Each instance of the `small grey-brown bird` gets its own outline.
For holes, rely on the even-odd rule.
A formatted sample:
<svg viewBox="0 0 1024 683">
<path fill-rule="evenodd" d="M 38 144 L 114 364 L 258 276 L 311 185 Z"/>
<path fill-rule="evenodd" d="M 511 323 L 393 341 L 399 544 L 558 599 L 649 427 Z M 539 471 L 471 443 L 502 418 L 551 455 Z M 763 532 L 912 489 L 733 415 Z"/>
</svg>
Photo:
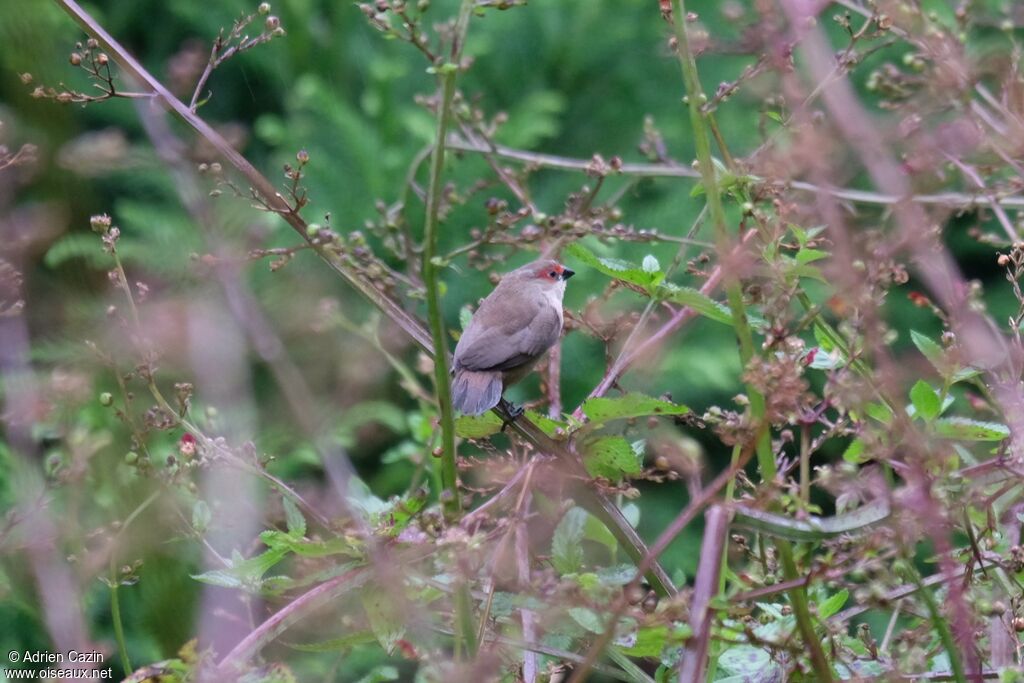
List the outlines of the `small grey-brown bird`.
<svg viewBox="0 0 1024 683">
<path fill-rule="evenodd" d="M 574 275 L 573 271 L 550 259 L 541 259 L 507 273 L 490 295 L 483 300 L 457 344 L 454 355 L 452 393 L 452 405 L 464 414 L 479 415 L 496 406 L 501 399 L 504 389 L 522 379 L 532 368 L 536 362 L 560 337 L 563 325 L 563 298 L 567 280 Z"/>
</svg>

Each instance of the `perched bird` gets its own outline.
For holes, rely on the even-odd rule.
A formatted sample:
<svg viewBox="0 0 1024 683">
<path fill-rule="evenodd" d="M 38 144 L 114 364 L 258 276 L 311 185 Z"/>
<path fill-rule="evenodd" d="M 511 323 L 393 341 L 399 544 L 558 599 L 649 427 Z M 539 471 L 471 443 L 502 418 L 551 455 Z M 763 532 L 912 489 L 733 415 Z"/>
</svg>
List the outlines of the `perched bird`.
<svg viewBox="0 0 1024 683">
<path fill-rule="evenodd" d="M 507 273 L 490 295 L 483 300 L 457 344 L 454 355 L 452 393 L 453 406 L 464 414 L 478 415 L 498 405 L 505 388 L 522 379 L 539 359 L 560 337 L 563 324 L 563 297 L 567 281 L 575 273 L 554 260 L 541 259 Z"/>
</svg>

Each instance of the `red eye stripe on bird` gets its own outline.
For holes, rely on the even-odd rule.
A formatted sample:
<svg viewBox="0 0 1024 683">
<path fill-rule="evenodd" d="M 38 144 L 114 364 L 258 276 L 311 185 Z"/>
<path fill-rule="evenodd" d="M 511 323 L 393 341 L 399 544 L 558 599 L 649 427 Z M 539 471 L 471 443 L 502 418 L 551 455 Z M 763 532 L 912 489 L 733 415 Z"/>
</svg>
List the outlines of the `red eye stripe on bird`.
<svg viewBox="0 0 1024 683">
<path fill-rule="evenodd" d="M 491 294 L 483 300 L 457 344 L 454 354 L 452 392 L 453 406 L 466 415 L 479 415 L 497 406 L 504 390 L 527 375 L 541 356 L 560 339 L 563 323 L 562 302 L 566 283 L 575 273 L 555 260 L 541 259 L 506 274 Z"/>
</svg>

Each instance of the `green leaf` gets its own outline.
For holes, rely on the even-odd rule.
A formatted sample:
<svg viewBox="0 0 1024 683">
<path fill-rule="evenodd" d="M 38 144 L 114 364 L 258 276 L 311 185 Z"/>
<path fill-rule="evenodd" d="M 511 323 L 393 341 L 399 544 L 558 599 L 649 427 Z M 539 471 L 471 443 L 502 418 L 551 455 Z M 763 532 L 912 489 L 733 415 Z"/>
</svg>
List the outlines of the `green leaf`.
<svg viewBox="0 0 1024 683">
<path fill-rule="evenodd" d="M 864 456 L 865 445 L 864 441 L 859 438 L 852 441 L 843 453 L 843 459 L 848 462 L 859 464 L 866 462 L 871 458 Z"/>
<path fill-rule="evenodd" d="M 963 381 L 976 377 L 982 374 L 980 370 L 970 367 L 966 367 L 957 370 L 953 375 L 951 379 L 953 383 L 957 383 Z"/>
<path fill-rule="evenodd" d="M 385 683 L 391 681 L 399 680 L 399 672 L 398 668 L 392 665 L 381 665 L 376 667 L 367 674 L 357 681 L 357 683 Z"/>
<path fill-rule="evenodd" d="M 636 567 L 631 564 L 620 564 L 608 567 L 603 567 L 597 571 L 597 575 L 601 583 L 606 586 L 612 586 L 619 587 L 624 586 L 631 582 L 636 576 L 637 571 Z"/>
<path fill-rule="evenodd" d="M 637 528 L 639 524 L 641 512 L 639 506 L 632 502 L 628 502 L 621 506 L 621 510 L 623 516 L 626 520 L 633 528 Z"/>
<path fill-rule="evenodd" d="M 565 431 L 567 427 L 566 423 L 552 419 L 546 415 L 532 410 L 527 410 L 525 414 L 538 428 L 550 437 L 554 439 L 561 438 L 558 433 L 558 429 Z"/>
<path fill-rule="evenodd" d="M 950 371 L 950 365 L 943 347 L 930 338 L 912 329 L 911 334 L 912 341 L 917 348 L 929 361 L 941 376 L 946 377 Z M 969 367 L 955 369 L 950 379 L 955 383 L 970 379 L 981 374 L 979 370 Z"/>
<path fill-rule="evenodd" d="M 618 548 L 618 543 L 615 537 L 602 522 L 592 515 L 588 514 L 584 530 L 584 537 L 589 540 L 599 543 L 607 547 L 610 553 L 614 554 Z"/>
<path fill-rule="evenodd" d="M 630 647 L 621 648 L 624 653 L 631 657 L 659 657 L 668 640 L 668 627 L 663 625 L 641 627 L 637 633 L 636 642 Z"/>
<path fill-rule="evenodd" d="M 563 574 L 575 573 L 579 571 L 583 562 L 583 553 L 582 542 L 588 517 L 588 513 L 580 507 L 574 507 L 569 509 L 559 522 L 553 534 L 551 547 L 552 563 L 556 570 Z"/>
<path fill-rule="evenodd" d="M 849 594 L 848 590 L 845 589 L 831 596 L 819 605 L 818 610 L 818 615 L 820 619 L 825 620 L 837 613 L 845 604 L 849 598 Z"/>
<path fill-rule="evenodd" d="M 191 576 L 194 580 L 209 584 L 234 588 L 256 588 L 260 586 L 264 574 L 288 555 L 291 549 L 284 545 L 274 545 L 264 552 L 251 558 L 244 559 L 237 552 L 232 558 L 230 566 L 225 569 L 214 570 Z M 272 531 L 261 534 L 261 541 L 266 534 L 282 534 Z"/>
<path fill-rule="evenodd" d="M 601 617 L 597 613 L 590 609 L 581 607 L 573 607 L 568 610 L 569 615 L 583 628 L 592 633 L 599 634 L 604 632 L 604 623 Z"/>
<path fill-rule="evenodd" d="M 623 396 L 614 398 L 600 397 L 587 399 L 583 405 L 583 411 L 592 423 L 599 425 L 611 420 L 656 415 L 685 415 L 691 411 L 688 407 L 652 397 L 639 393 L 630 393 Z"/>
<path fill-rule="evenodd" d="M 285 513 L 287 526 L 289 534 L 296 538 L 302 538 L 306 532 L 306 522 L 302 513 L 296 504 L 289 497 L 283 497 L 282 500 Z"/>
<path fill-rule="evenodd" d="M 631 443 L 619 436 L 606 436 L 589 441 L 585 444 L 583 458 L 585 467 L 590 475 L 594 477 L 604 477 L 612 481 L 620 481 L 625 475 L 635 475 L 641 472 L 641 466 L 640 455 Z"/>
<path fill-rule="evenodd" d="M 565 250 L 568 255 L 612 278 L 632 284 L 644 289 L 650 294 L 664 278 L 664 274 L 659 271 L 649 272 L 643 268 L 627 261 L 615 258 L 599 257 L 577 242 L 569 245 Z"/>
<path fill-rule="evenodd" d="M 488 437 L 500 432 L 503 423 L 500 417 L 491 411 L 489 411 L 481 415 L 473 416 L 464 415 L 455 419 L 455 432 L 458 437 L 468 439 L 480 439 Z"/>
<path fill-rule="evenodd" d="M 302 538 L 297 538 L 289 534 L 276 531 L 267 531 L 260 535 L 261 540 L 273 549 L 280 548 L 304 557 L 317 558 L 339 555 L 343 555 L 354 558 L 363 558 L 365 553 L 360 546 L 361 541 L 341 536 L 324 540 L 310 540 Z"/>
<path fill-rule="evenodd" d="M 828 280 L 817 266 L 811 265 L 795 265 L 788 269 L 787 274 L 795 276 L 813 279 L 826 284 L 830 284 Z"/>
<path fill-rule="evenodd" d="M 459 311 L 460 329 L 464 331 L 468 326 L 472 318 L 473 313 L 468 305 L 464 305 Z"/>
<path fill-rule="evenodd" d="M 398 641 L 404 637 L 405 631 L 405 620 L 383 587 L 375 586 L 372 590 L 362 591 L 361 600 L 372 630 L 378 641 L 387 654 L 392 654 Z"/>
<path fill-rule="evenodd" d="M 893 414 L 890 408 L 886 405 L 882 403 L 867 403 L 864 409 L 866 414 L 877 421 L 887 425 L 890 424 L 893 418 Z"/>
<path fill-rule="evenodd" d="M 805 358 L 811 358 L 808 367 L 815 369 L 821 369 L 825 370 L 834 369 L 843 365 L 846 362 L 841 353 L 835 350 L 829 351 L 819 346 L 811 349 Z"/>
<path fill-rule="evenodd" d="M 911 329 L 911 340 L 917 348 L 931 363 L 939 373 L 944 375 L 945 371 L 944 366 L 945 353 L 942 347 L 937 343 L 925 335 Z"/>
<path fill-rule="evenodd" d="M 795 254 L 795 260 L 801 265 L 805 265 L 815 261 L 827 258 L 832 255 L 829 252 L 811 248 L 803 247 Z"/>
<path fill-rule="evenodd" d="M 774 662 L 771 655 L 767 650 L 745 645 L 740 645 L 726 650 L 719 655 L 718 662 L 719 667 L 729 674 L 737 675 L 754 676 L 753 680 L 770 680 L 770 676 L 778 667 Z"/>
<path fill-rule="evenodd" d="M 944 438 L 971 441 L 1000 441 L 1010 436 L 1010 429 L 1001 423 L 977 421 L 961 417 L 950 417 L 937 420 L 933 426 L 937 435 Z"/>
<path fill-rule="evenodd" d="M 190 575 L 194 580 L 211 585 L 229 588 L 242 588 L 244 584 L 242 580 L 235 574 L 228 570 L 213 570 L 197 575 Z"/>
<path fill-rule="evenodd" d="M 393 537 L 398 536 L 425 507 L 427 503 L 427 492 L 426 488 L 421 489 L 401 498 L 396 498 L 389 502 L 389 510 L 380 514 L 376 523 L 384 527 L 388 535 Z"/>
<path fill-rule="evenodd" d="M 192 525 L 195 531 L 201 534 L 207 530 L 212 519 L 212 514 L 209 507 L 206 502 L 202 500 L 198 500 L 193 506 L 192 515 Z"/>
<path fill-rule="evenodd" d="M 942 402 L 939 396 L 931 386 L 923 380 L 918 380 L 910 390 L 910 397 L 917 414 L 925 420 L 930 422 L 940 414 L 942 407 Z"/>
<path fill-rule="evenodd" d="M 733 322 L 731 313 L 728 307 L 693 288 L 676 286 L 672 284 L 666 284 L 659 288 L 658 295 L 666 301 L 686 306 L 692 309 L 697 313 L 717 322 L 732 326 Z"/>
</svg>

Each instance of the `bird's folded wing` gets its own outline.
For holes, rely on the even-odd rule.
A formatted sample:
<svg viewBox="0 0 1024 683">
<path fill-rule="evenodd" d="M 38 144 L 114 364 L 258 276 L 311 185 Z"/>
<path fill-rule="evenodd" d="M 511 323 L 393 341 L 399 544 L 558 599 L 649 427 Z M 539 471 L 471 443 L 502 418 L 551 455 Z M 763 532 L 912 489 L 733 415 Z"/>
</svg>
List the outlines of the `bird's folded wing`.
<svg viewBox="0 0 1024 683">
<path fill-rule="evenodd" d="M 560 318 L 557 311 L 549 305 L 519 299 L 515 303 L 498 308 L 483 306 L 478 310 L 456 347 L 455 356 L 456 366 L 477 371 L 505 371 L 518 367 L 535 359 L 555 343 L 561 332 Z"/>
</svg>

